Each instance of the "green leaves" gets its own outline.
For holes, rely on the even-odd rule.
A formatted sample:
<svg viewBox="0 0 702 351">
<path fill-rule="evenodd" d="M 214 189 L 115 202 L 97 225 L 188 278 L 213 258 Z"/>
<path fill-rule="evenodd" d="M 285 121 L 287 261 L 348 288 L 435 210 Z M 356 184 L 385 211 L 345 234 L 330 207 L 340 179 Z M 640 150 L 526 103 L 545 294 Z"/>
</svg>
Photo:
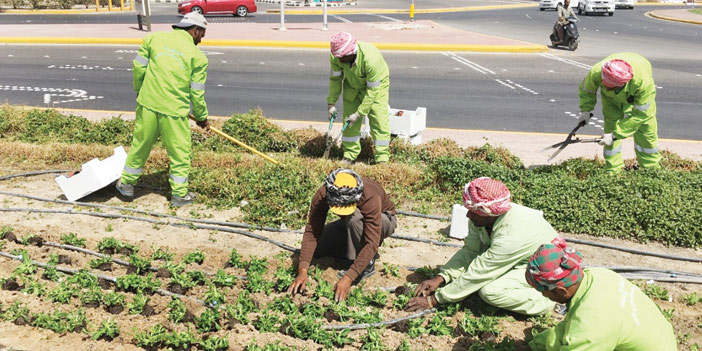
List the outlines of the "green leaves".
<svg viewBox="0 0 702 351">
<path fill-rule="evenodd" d="M 91 338 L 94 340 L 104 339 L 105 340 L 110 341 L 120 335 L 120 331 L 119 327 L 116 322 L 117 321 L 111 320 L 104 320 L 99 326 L 96 330 L 91 333 Z"/>
<path fill-rule="evenodd" d="M 220 314 L 217 309 L 206 308 L 200 316 L 201 317 L 196 318 L 195 323 L 197 330 L 201 332 L 212 332 L 217 331 L 221 329 L 220 321 Z"/>
<path fill-rule="evenodd" d="M 146 276 L 140 276 L 136 274 L 129 274 L 125 276 L 119 277 L 116 280 L 116 286 L 120 289 L 124 291 L 131 292 L 139 294 L 152 294 L 156 292 L 161 285 L 161 283 L 158 279 L 157 280 L 151 272 Z"/>
<path fill-rule="evenodd" d="M 78 238 L 76 234 L 74 233 L 71 233 L 61 236 L 61 240 L 63 244 L 71 245 L 73 246 L 85 248 L 85 239 L 83 238 Z"/>
<path fill-rule="evenodd" d="M 376 329 L 368 329 L 366 334 L 361 340 L 362 345 L 361 350 L 364 351 L 380 351 L 385 350 L 385 346 L 383 344 L 382 339 L 380 335 Z"/>
<path fill-rule="evenodd" d="M 136 315 L 140 314 L 144 311 L 144 307 L 145 307 L 149 300 L 149 298 L 148 297 L 141 294 L 136 294 L 133 298 L 131 302 L 127 304 L 128 313 L 132 315 Z"/>
<path fill-rule="evenodd" d="M 183 263 L 185 264 L 196 263 L 199 265 L 203 263 L 204 262 L 205 256 L 201 251 L 198 250 L 194 250 L 196 251 L 186 254 L 183 258 Z"/>
<path fill-rule="evenodd" d="M 175 323 L 179 323 L 184 321 L 185 319 L 187 309 L 184 303 L 180 299 L 173 297 L 171 301 L 169 302 L 168 307 L 169 310 L 168 315 L 169 320 Z"/>
<path fill-rule="evenodd" d="M 500 330 L 498 326 L 499 322 L 499 317 L 489 316 L 475 317 L 467 313 L 458 323 L 458 329 L 466 335 L 471 336 L 478 336 L 482 333 L 488 332 L 498 336 Z"/>
</svg>

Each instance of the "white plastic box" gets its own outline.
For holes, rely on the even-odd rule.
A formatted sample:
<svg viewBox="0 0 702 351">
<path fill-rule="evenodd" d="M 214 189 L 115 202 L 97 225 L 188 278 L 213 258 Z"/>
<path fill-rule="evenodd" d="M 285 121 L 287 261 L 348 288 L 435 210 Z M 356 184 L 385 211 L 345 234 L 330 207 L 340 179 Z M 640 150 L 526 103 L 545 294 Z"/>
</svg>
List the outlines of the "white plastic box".
<svg viewBox="0 0 702 351">
<path fill-rule="evenodd" d="M 413 145 L 417 145 L 421 143 L 421 133 L 426 127 L 426 108 L 422 107 L 418 107 L 415 111 L 389 108 L 389 117 L 391 134 L 396 136 L 401 139 L 410 141 Z"/>
<path fill-rule="evenodd" d="M 66 197 L 70 201 L 75 201 L 108 185 L 120 178 L 127 156 L 127 154 L 122 146 L 115 148 L 113 155 L 101 161 L 96 158 L 82 165 L 81 172 L 69 177 L 62 175 L 55 178 L 56 181 Z"/>
<path fill-rule="evenodd" d="M 452 209 L 451 222 L 449 236 L 453 238 L 462 239 L 466 237 L 468 232 L 468 218 L 466 217 L 468 210 L 464 206 L 459 204 L 455 204 Z"/>
</svg>

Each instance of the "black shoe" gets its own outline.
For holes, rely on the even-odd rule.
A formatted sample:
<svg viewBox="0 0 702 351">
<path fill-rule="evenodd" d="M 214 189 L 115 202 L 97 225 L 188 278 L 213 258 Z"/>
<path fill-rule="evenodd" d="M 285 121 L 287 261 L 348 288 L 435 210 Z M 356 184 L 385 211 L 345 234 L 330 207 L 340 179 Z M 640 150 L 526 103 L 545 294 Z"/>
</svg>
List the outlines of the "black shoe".
<svg viewBox="0 0 702 351">
<path fill-rule="evenodd" d="M 196 198 L 196 194 L 192 192 L 188 192 L 185 196 L 182 197 L 174 195 L 171 197 L 170 204 L 173 207 L 180 207 L 191 204 L 194 200 Z"/>
<path fill-rule="evenodd" d="M 130 198 L 134 197 L 134 185 L 130 184 L 122 183 L 121 180 L 118 180 L 115 186 L 115 187 L 121 195 L 125 197 Z"/>
<path fill-rule="evenodd" d="M 364 279 L 369 277 L 375 274 L 375 259 L 371 259 L 371 260 L 368 265 L 358 277 L 354 280 L 353 284 L 357 284 Z M 347 270 L 339 270 L 337 274 L 338 277 L 341 278 L 346 274 Z"/>
</svg>

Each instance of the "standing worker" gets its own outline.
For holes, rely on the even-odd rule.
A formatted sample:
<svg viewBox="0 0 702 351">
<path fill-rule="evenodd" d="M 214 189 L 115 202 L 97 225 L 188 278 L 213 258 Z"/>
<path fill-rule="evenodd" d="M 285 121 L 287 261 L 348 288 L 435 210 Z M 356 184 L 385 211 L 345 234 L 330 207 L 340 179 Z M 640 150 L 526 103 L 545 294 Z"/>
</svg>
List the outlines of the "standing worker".
<svg viewBox="0 0 702 351">
<path fill-rule="evenodd" d="M 343 81 L 343 116 L 350 126 L 344 131 L 342 140 L 344 163 L 349 164 L 355 161 L 361 151 L 360 136 L 361 123 L 354 123 L 368 115 L 371 135 L 374 141 L 375 155 L 375 163 L 383 163 L 389 161 L 389 155 L 390 132 L 388 109 L 389 97 L 389 69 L 379 50 L 370 43 L 358 42 L 349 33 L 340 32 L 331 37 L 331 54 L 330 58 L 331 70 L 329 81 L 329 93 L 327 98 L 329 117 L 336 112 L 335 104 L 342 92 Z"/>
<path fill-rule="evenodd" d="M 660 156 L 658 149 L 658 138 L 656 114 L 656 88 L 652 74 L 652 67 L 649 61 L 640 55 L 633 53 L 617 53 L 609 56 L 594 65 L 582 82 L 579 89 L 580 105 L 580 121 L 587 123 L 591 117 L 591 112 L 594 108 L 597 101 L 596 93 L 599 88 L 604 119 L 604 135 L 600 144 L 604 145 L 605 169 L 611 172 L 620 171 L 624 166 L 622 152 L 621 140 L 633 135 L 635 144 L 635 151 L 639 166 L 643 168 L 659 168 Z"/>
<path fill-rule="evenodd" d="M 293 294 L 304 290 L 308 276 L 308 268 L 313 257 L 331 256 L 351 265 L 348 269 L 339 272 L 339 280 L 334 286 L 336 302 L 345 300 L 353 282 L 357 282 L 375 273 L 374 266 L 379 247 L 387 237 L 393 234 L 397 224 L 395 207 L 381 185 L 367 177 L 361 177 L 352 170 L 339 168 L 327 176 L 325 183 L 312 198 L 308 222 L 302 240 L 297 277 L 287 291 Z M 328 210 L 341 218 L 325 226 Z"/>
<path fill-rule="evenodd" d="M 415 296 L 408 302 L 408 310 L 413 311 L 435 307 L 439 304 L 459 302 L 476 291 L 483 301 L 495 307 L 527 315 L 541 315 L 554 311 L 555 304 L 531 288 L 524 279 L 528 259 L 539 246 L 551 242 L 558 234 L 545 219 L 540 211 L 512 203 L 509 189 L 502 182 L 486 177 L 476 178 L 465 186 L 463 192 L 464 205 L 468 210 L 467 216 L 470 220 L 469 229 L 464 246 L 440 269 L 440 273 L 434 278 L 421 282 L 416 289 Z"/>
<path fill-rule="evenodd" d="M 528 283 L 546 297 L 555 302 L 567 304 L 568 309 L 565 318 L 555 326 L 537 334 L 529 344 L 533 351 L 559 351 L 563 350 L 594 351 L 626 350 L 631 351 L 677 351 L 676 339 L 672 326 L 663 315 L 657 305 L 638 288 L 619 274 L 604 268 L 595 268 L 583 269 L 581 265 L 582 258 L 579 252 L 568 246 L 564 239 L 560 239 L 550 244 L 543 245 L 530 257 L 525 276 Z"/>
<path fill-rule="evenodd" d="M 208 112 L 204 96 L 208 62 L 207 58 L 197 46 L 206 33 L 207 20 L 200 14 L 192 12 L 185 15 L 179 23 L 173 25 L 173 31 L 156 33 L 146 36 L 140 49 L 133 61 L 133 86 L 137 96 L 136 118 L 133 139 L 121 178 L 115 186 L 124 197 L 133 198 L 135 185 L 141 173 L 154 143 L 159 136 L 169 156 L 170 185 L 172 192 L 170 203 L 172 207 L 179 207 L 191 203 L 195 197 L 194 193 L 188 191 L 188 178 L 191 166 L 191 132 L 188 116 L 191 110 L 199 126 L 205 129 L 208 125 Z"/>
</svg>

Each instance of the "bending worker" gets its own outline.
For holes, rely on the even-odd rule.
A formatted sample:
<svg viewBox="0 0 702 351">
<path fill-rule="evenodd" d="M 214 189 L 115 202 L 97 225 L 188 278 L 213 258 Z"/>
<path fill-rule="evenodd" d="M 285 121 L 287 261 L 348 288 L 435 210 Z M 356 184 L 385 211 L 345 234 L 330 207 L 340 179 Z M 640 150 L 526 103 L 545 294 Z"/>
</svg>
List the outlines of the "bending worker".
<svg viewBox="0 0 702 351">
<path fill-rule="evenodd" d="M 315 194 L 311 203 L 308 223 L 303 236 L 299 260 L 297 277 L 287 291 L 293 294 L 304 290 L 308 277 L 308 268 L 313 257 L 331 256 L 350 265 L 348 269 L 339 272 L 339 280 L 334 286 L 336 302 L 346 299 L 351 285 L 375 273 L 374 265 L 379 246 L 383 243 L 384 239 L 393 234 L 397 224 L 395 207 L 381 185 L 366 177 L 361 177 L 350 169 L 336 169 L 327 176 L 325 183 Z M 330 210 L 341 218 L 325 226 L 328 210 Z"/>
<path fill-rule="evenodd" d="M 465 186 L 463 193 L 464 205 L 468 210 L 467 216 L 470 220 L 469 229 L 464 246 L 440 269 L 440 273 L 435 278 L 421 282 L 418 286 L 414 297 L 408 302 L 408 310 L 413 311 L 434 307 L 439 304 L 458 302 L 475 292 L 487 303 L 496 307 L 527 315 L 537 315 L 549 313 L 554 309 L 555 304 L 531 288 L 524 279 L 528 259 L 540 245 L 551 242 L 557 236 L 556 232 L 543 217 L 541 212 L 511 202 L 509 189 L 502 182 L 483 176 L 472 181 Z"/>
<path fill-rule="evenodd" d="M 588 350 L 606 351 L 615 350 L 642 351 L 654 350 L 661 351 L 677 351 L 676 338 L 671 325 L 664 317 L 656 304 L 652 301 L 637 287 L 615 272 L 602 268 L 581 268 L 581 254 L 568 246 L 564 240 L 559 238 L 555 243 L 543 245 L 531 256 L 525 276 L 530 285 L 553 301 L 567 304 L 568 310 L 564 319 L 555 326 L 537 334 L 529 344 L 533 351 Z"/>
<path fill-rule="evenodd" d="M 586 123 L 590 119 L 597 100 L 596 93 L 599 88 L 602 102 L 602 110 L 604 118 L 604 135 L 601 142 L 604 146 L 605 169 L 609 171 L 618 171 L 624 168 L 621 140 L 634 135 L 635 151 L 639 166 L 643 168 L 659 168 L 660 155 L 658 151 L 658 138 L 656 114 L 656 88 L 652 74 L 652 68 L 650 62 L 640 55 L 633 53 L 617 53 L 609 56 L 594 65 L 582 82 L 579 89 L 580 101 L 580 121 Z"/>
<path fill-rule="evenodd" d="M 389 161 L 389 155 L 390 131 L 388 110 L 389 94 L 389 69 L 379 50 L 369 43 L 357 42 L 349 33 L 341 32 L 334 35 L 331 39 L 331 54 L 330 58 L 331 70 L 329 79 L 328 110 L 330 118 L 336 110 L 335 104 L 342 92 L 343 81 L 343 115 L 349 126 L 343 133 L 342 142 L 344 163 L 349 164 L 355 161 L 361 151 L 360 132 L 363 117 L 368 116 L 371 135 L 374 141 L 375 155 L 375 163 L 383 163 Z"/>
<path fill-rule="evenodd" d="M 206 57 L 197 46 L 205 35 L 207 22 L 200 13 L 187 13 L 179 23 L 173 25 L 173 31 L 155 33 L 146 36 L 133 62 L 133 86 L 137 96 L 136 118 L 133 139 L 122 175 L 116 186 L 118 191 L 124 196 L 130 198 L 134 197 L 134 186 L 142 172 L 153 145 L 159 136 L 169 156 L 170 183 L 172 194 L 170 202 L 172 206 L 178 207 L 191 203 L 195 197 L 194 193 L 188 192 L 188 178 L 191 166 L 191 132 L 188 116 L 191 109 L 199 127 L 206 128 L 208 124 L 208 112 L 204 96 L 208 62 Z"/>
</svg>

